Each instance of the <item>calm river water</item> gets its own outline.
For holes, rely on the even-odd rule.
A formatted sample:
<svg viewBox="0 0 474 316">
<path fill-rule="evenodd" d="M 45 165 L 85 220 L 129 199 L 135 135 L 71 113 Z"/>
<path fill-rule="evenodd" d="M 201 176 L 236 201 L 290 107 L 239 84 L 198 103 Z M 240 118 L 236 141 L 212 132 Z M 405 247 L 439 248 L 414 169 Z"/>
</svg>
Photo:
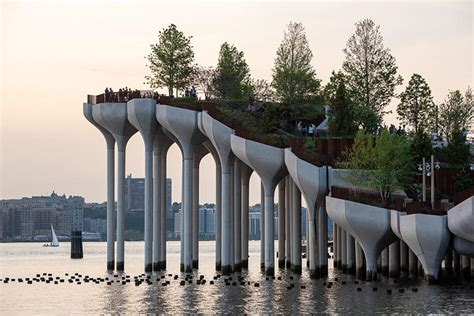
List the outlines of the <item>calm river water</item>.
<svg viewBox="0 0 474 316">
<path fill-rule="evenodd" d="M 133 278 L 143 273 L 143 242 L 126 242 L 125 268 L 132 281 L 123 285 L 120 281 L 107 286 L 106 282 L 69 283 L 68 278 L 76 273 L 93 278 L 111 277 L 105 271 L 106 243 L 84 243 L 84 258 L 80 260 L 69 259 L 69 244 L 63 242 L 59 248 L 44 248 L 38 243 L 20 243 L 0 244 L 0 315 L 37 314 L 62 314 L 155 313 L 263 313 L 267 312 L 292 314 L 299 313 L 349 313 L 356 314 L 379 313 L 474 313 L 474 283 L 426 286 L 421 280 L 394 282 L 387 279 L 378 282 L 354 284 L 353 277 L 332 270 L 332 261 L 330 261 L 329 279 L 310 280 L 306 268 L 300 276 L 276 269 L 276 280 L 266 280 L 259 267 L 259 242 L 249 242 L 250 269 L 242 274 L 246 283 L 227 286 L 222 278 L 210 284 L 216 274 L 214 270 L 214 241 L 200 242 L 200 269 L 194 276 L 205 275 L 205 285 L 189 284 L 180 287 L 181 275 L 179 271 L 179 242 L 168 242 L 168 273 L 179 275 L 178 281 L 168 276 L 157 283 L 162 274 L 152 274 L 153 284 L 143 283 L 136 287 Z M 41 273 L 52 273 L 53 278 L 59 276 L 65 283 L 19 283 L 17 278 L 32 278 Z M 330 289 L 322 283 L 332 281 L 333 285 Z M 17 279 L 4 284 L 4 277 Z M 167 279 L 171 283 L 166 286 L 162 285 Z M 259 283 L 260 287 L 255 287 L 255 282 Z M 391 289 L 393 294 L 386 294 Z"/>
</svg>

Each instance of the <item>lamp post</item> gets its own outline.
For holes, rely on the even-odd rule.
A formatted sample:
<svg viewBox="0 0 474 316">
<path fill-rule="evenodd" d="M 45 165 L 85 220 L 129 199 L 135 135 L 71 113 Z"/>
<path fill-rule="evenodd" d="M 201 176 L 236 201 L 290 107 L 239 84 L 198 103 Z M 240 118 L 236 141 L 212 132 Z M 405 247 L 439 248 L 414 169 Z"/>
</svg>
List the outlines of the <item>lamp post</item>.
<svg viewBox="0 0 474 316">
<path fill-rule="evenodd" d="M 435 195 L 435 186 L 434 182 L 435 178 L 434 173 L 435 169 L 439 169 L 440 168 L 440 164 L 439 162 L 434 160 L 434 155 L 431 155 L 431 163 L 426 163 L 426 160 L 423 156 L 422 160 L 422 164 L 418 164 L 418 170 L 423 173 L 422 174 L 422 201 L 426 203 L 426 176 L 430 177 L 431 183 L 431 203 L 432 209 L 434 209 Z"/>
</svg>

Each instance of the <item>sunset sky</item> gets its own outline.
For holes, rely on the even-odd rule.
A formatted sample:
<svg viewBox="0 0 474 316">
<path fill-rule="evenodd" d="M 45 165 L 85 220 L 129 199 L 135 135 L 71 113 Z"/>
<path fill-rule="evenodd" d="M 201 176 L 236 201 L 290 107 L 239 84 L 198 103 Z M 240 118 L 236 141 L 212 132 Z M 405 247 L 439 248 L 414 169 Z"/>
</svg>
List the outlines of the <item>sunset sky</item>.
<svg viewBox="0 0 474 316">
<path fill-rule="evenodd" d="M 54 190 L 61 194 L 84 196 L 89 203 L 106 201 L 106 152 L 103 136 L 82 116 L 82 105 L 88 94 L 101 94 L 106 86 L 116 89 L 126 86 L 145 90 L 144 77 L 148 72 L 145 59 L 151 44 L 156 42 L 158 31 L 172 23 L 192 38 L 196 63 L 208 66 L 216 66 L 219 46 L 226 40 L 243 51 L 253 77 L 270 81 L 276 50 L 282 39 L 285 27 L 290 21 L 303 22 L 314 55 L 313 64 L 323 84 L 327 82 L 332 70 L 340 69 L 344 56 L 342 51 L 355 29 L 354 24 L 361 19 L 370 18 L 381 27 L 385 45 L 391 49 L 405 83 L 396 90 L 401 92 L 413 73 L 420 73 L 429 83 L 436 103 L 442 102 L 449 90 L 465 90 L 468 85 L 473 86 L 473 1 L 392 1 L 294 2 L 248 1 L 244 2 L 228 1 L 83 1 L 9 1 L 1 0 L 1 49 L 0 199 L 49 194 Z M 137 133 L 131 140 L 127 149 L 127 172 L 139 177 L 144 175 L 143 141 Z M 213 202 L 215 198 L 215 167 L 211 156 L 206 156 L 201 165 L 201 202 Z M 181 154 L 175 144 L 168 154 L 168 175 L 173 178 L 173 201 L 181 201 Z M 251 204 L 258 202 L 260 195 L 259 178 L 253 175 L 251 185 Z M 396 114 L 386 116 L 386 123 L 396 123 Z M 395 110 L 397 100 L 393 100 L 390 109 Z"/>
</svg>

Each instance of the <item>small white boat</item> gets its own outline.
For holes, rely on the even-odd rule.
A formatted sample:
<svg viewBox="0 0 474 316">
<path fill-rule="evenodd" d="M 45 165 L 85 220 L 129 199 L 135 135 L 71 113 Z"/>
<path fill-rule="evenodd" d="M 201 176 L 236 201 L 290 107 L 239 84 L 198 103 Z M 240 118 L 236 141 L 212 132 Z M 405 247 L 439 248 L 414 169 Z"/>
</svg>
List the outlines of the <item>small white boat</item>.
<svg viewBox="0 0 474 316">
<path fill-rule="evenodd" d="M 43 247 L 59 247 L 59 242 L 57 237 L 53 228 L 53 226 L 51 223 L 52 237 L 52 242 L 48 244 L 44 244 Z"/>
</svg>

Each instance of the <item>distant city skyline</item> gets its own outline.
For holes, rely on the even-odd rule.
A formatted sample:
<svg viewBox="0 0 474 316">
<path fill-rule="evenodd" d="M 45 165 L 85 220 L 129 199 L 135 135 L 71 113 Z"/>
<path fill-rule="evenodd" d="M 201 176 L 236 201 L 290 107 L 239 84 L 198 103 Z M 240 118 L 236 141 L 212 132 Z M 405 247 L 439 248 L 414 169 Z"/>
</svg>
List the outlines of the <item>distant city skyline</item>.
<svg viewBox="0 0 474 316">
<path fill-rule="evenodd" d="M 284 2 L 214 2 L 196 3 L 188 1 L 165 2 L 137 1 L 60 1 L 48 0 L 26 1 L 2 1 L 2 21 L 0 191 L 0 199 L 47 194 L 54 190 L 83 195 L 87 201 L 104 201 L 106 197 L 106 161 L 103 137 L 82 115 L 82 105 L 88 94 L 100 94 L 107 86 L 116 89 L 125 86 L 141 89 L 149 89 L 143 82 L 148 73 L 145 57 L 150 51 L 149 45 L 156 42 L 158 31 L 172 23 L 192 39 L 197 64 L 216 66 L 219 47 L 226 40 L 244 52 L 253 77 L 270 80 L 276 50 L 282 39 L 285 26 L 291 21 L 301 21 L 305 27 L 314 57 L 312 63 L 323 84 L 327 83 L 332 70 L 340 69 L 343 59 L 343 48 L 355 29 L 354 23 L 368 17 L 380 26 L 385 46 L 390 48 L 405 83 L 396 90 L 402 92 L 413 72 L 421 74 L 431 86 L 435 102 L 443 102 L 449 90 L 465 90 L 468 85 L 473 86 L 473 9 L 473 1 L 409 2 Z M 201 163 L 200 203 L 215 201 L 215 166 L 209 154 Z M 142 178 L 144 172 L 142 139 L 138 134 L 131 138 L 127 151 L 127 172 Z M 173 201 L 181 201 L 181 156 L 178 146 L 172 145 L 168 157 L 168 176 L 173 179 Z M 253 174 L 250 186 L 250 204 L 260 201 L 259 177 Z M 386 122 L 395 123 L 395 99 L 388 109 L 394 112 L 386 117 Z"/>
</svg>

